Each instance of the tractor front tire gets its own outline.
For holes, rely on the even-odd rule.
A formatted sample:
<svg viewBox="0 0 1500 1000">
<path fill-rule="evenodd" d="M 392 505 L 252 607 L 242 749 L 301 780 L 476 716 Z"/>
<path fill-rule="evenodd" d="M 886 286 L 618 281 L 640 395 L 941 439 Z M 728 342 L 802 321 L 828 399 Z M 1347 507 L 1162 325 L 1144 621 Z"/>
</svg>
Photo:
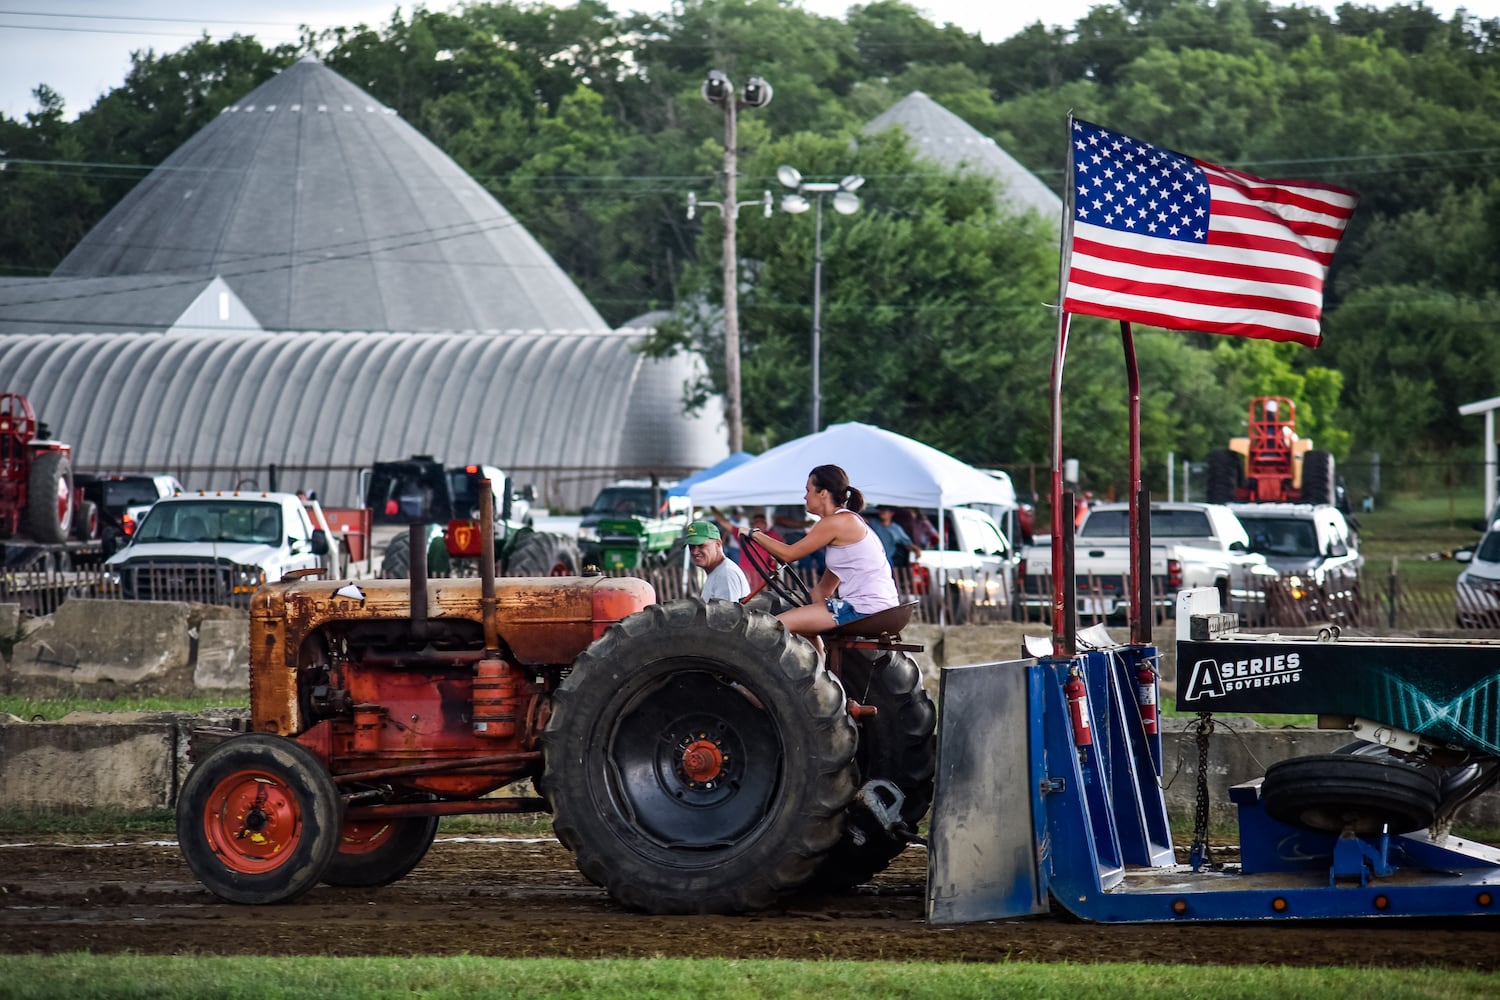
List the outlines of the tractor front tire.
<svg viewBox="0 0 1500 1000">
<path fill-rule="evenodd" d="M 380 571 L 380 579 L 406 579 L 410 577 L 410 539 L 408 534 L 404 532 L 392 538 L 383 553 Z"/>
<path fill-rule="evenodd" d="M 1207 499 L 1209 503 L 1221 504 L 1235 501 L 1243 479 L 1243 468 L 1240 455 L 1229 449 L 1219 449 L 1209 453 L 1207 473 Z"/>
<path fill-rule="evenodd" d="M 74 515 L 72 474 L 68 456 L 64 452 L 46 451 L 36 456 L 32 462 L 27 479 L 27 527 L 33 540 L 46 544 L 63 544 L 71 531 Z"/>
<path fill-rule="evenodd" d="M 1310 450 L 1303 457 L 1300 497 L 1301 502 L 1322 505 L 1334 505 L 1336 501 L 1336 492 L 1335 463 L 1334 456 L 1328 451 Z"/>
<path fill-rule="evenodd" d="M 441 819 L 437 816 L 344 821 L 340 835 L 339 848 L 324 872 L 322 879 L 326 884 L 343 887 L 367 888 L 390 884 L 410 873 L 424 858 L 435 838 Z"/>
<path fill-rule="evenodd" d="M 878 712 L 860 721 L 856 761 L 860 785 L 878 778 L 892 782 L 904 795 L 900 814 L 903 824 L 913 835 L 932 802 L 936 761 L 936 708 L 923 685 L 919 667 L 910 655 L 896 651 L 846 649 L 842 652 L 840 671 L 842 684 L 848 697 Z M 816 877 L 818 886 L 843 890 L 866 881 L 887 867 L 906 848 L 908 840 L 877 825 L 864 811 L 852 808 L 843 837 L 826 858 Z"/>
<path fill-rule="evenodd" d="M 510 576 L 541 577 L 569 577 L 579 575 L 581 560 L 577 545 L 574 541 L 561 534 L 531 531 L 518 541 L 506 562 L 505 575 Z"/>
<path fill-rule="evenodd" d="M 845 811 L 855 792 L 855 732 L 840 683 L 820 665 L 812 647 L 775 619 L 733 603 L 680 600 L 650 607 L 617 623 L 578 658 L 554 697 L 553 712 L 544 734 L 544 781 L 559 841 L 575 852 L 580 871 L 627 908 L 661 914 L 734 913 L 762 909 L 809 880 L 843 833 Z"/>
<path fill-rule="evenodd" d="M 181 851 L 192 873 L 214 894 L 230 902 L 254 904 L 289 902 L 319 883 L 339 847 L 342 806 L 340 795 L 325 766 L 311 751 L 291 739 L 256 732 L 235 737 L 216 745 L 189 773 L 181 789 L 176 816 L 177 835 Z"/>
</svg>

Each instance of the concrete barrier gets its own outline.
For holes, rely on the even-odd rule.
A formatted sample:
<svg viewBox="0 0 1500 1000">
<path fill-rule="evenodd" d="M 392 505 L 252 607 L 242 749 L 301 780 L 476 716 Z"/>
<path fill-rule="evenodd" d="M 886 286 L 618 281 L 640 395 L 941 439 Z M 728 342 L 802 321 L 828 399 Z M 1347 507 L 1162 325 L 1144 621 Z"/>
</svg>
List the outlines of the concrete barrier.
<svg viewBox="0 0 1500 1000">
<path fill-rule="evenodd" d="M 225 704 L 248 704 L 248 625 L 244 611 L 158 602 L 68 601 L 50 619 L 35 620 L 0 673 L 0 690 L 44 695 L 62 689 L 103 694 L 222 693 Z M 0 807 L 23 811 L 108 807 L 131 809 L 172 807 L 187 765 L 188 734 L 195 725 L 229 725 L 248 714 L 242 709 L 226 709 L 205 717 L 167 713 L 75 715 L 53 722 L 29 722 L 0 714 Z M 1219 719 L 1210 746 L 1207 776 L 1214 821 L 1231 821 L 1228 787 L 1262 775 L 1271 763 L 1291 756 L 1330 751 L 1351 740 L 1347 731 L 1262 728 L 1247 720 Z M 1011 660 L 1022 657 L 1022 635 L 1047 635 L 1044 625 L 1010 623 L 980 626 L 915 625 L 904 636 L 927 647 L 916 656 L 927 688 L 936 699 L 941 666 Z M 1193 719 L 1164 719 L 1164 785 L 1169 809 L 1176 816 L 1191 817 L 1196 792 L 1198 757 Z M 1470 825 L 1500 826 L 1500 794 L 1491 793 L 1466 806 L 1460 821 Z M 1159 634 L 1164 682 L 1174 676 L 1171 633 Z M 1125 633 L 1110 630 L 1122 642 Z"/>
</svg>

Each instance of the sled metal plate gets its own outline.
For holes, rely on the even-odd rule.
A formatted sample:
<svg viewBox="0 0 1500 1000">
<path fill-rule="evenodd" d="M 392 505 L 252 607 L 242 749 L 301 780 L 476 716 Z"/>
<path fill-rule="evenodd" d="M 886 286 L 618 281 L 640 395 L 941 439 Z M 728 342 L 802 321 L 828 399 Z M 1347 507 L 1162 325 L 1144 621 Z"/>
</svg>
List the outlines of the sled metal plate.
<svg viewBox="0 0 1500 1000">
<path fill-rule="evenodd" d="M 1028 660 L 946 667 L 940 673 L 938 762 L 929 840 L 928 921 L 936 926 L 1048 912 L 1048 901 L 1037 868 L 1029 744 L 1030 724 Z"/>
</svg>

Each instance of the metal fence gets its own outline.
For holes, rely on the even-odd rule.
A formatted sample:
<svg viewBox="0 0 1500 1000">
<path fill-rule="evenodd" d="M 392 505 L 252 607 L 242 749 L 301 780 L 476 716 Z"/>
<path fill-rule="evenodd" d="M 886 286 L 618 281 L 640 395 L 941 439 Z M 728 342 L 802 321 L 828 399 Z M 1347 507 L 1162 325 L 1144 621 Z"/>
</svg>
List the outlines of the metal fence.
<svg viewBox="0 0 1500 1000">
<path fill-rule="evenodd" d="M 1500 592 L 1466 587 L 1417 588 L 1398 576 L 1366 575 L 1339 593 L 1294 593 L 1286 582 L 1274 579 L 1226 609 L 1240 613 L 1243 624 L 1266 627 L 1305 628 L 1331 623 L 1347 627 L 1398 630 L 1500 629 Z M 902 597 L 919 601 L 914 620 L 922 623 L 979 624 L 1012 621 L 1049 624 L 1051 593 L 1033 595 L 1030 604 L 1012 603 L 1008 590 L 982 581 L 950 585 L 940 594 L 923 577 L 898 568 L 895 578 Z M 39 558 L 0 569 L 0 603 L 19 604 L 27 617 L 51 614 L 67 599 L 125 599 L 118 577 L 100 565 L 76 566 L 54 558 Z M 244 607 L 250 596 L 216 578 L 178 572 L 167 564 L 143 570 L 150 575 L 149 599 Z M 652 584 L 660 601 L 698 595 L 698 571 L 674 566 L 609 572 L 606 576 L 639 576 Z M 1085 577 L 1078 588 L 1079 607 L 1101 607 L 1117 598 L 1117 592 L 1089 586 Z M 1152 599 L 1154 622 L 1164 624 L 1171 616 L 1173 595 L 1158 588 Z M 1123 613 L 1113 615 L 1079 614 L 1079 624 L 1121 624 Z"/>
</svg>

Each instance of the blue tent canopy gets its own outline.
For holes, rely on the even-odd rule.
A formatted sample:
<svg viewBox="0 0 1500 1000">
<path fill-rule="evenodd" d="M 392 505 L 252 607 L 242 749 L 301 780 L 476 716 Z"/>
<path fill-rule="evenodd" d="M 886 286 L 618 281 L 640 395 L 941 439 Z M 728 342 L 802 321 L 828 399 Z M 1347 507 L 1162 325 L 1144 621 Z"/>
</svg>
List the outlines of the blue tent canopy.
<svg viewBox="0 0 1500 1000">
<path fill-rule="evenodd" d="M 713 465 L 678 481 L 668 489 L 668 496 L 688 496 L 694 485 L 716 477 L 750 460 L 756 456 L 744 451 L 740 451 L 730 455 Z"/>
</svg>

